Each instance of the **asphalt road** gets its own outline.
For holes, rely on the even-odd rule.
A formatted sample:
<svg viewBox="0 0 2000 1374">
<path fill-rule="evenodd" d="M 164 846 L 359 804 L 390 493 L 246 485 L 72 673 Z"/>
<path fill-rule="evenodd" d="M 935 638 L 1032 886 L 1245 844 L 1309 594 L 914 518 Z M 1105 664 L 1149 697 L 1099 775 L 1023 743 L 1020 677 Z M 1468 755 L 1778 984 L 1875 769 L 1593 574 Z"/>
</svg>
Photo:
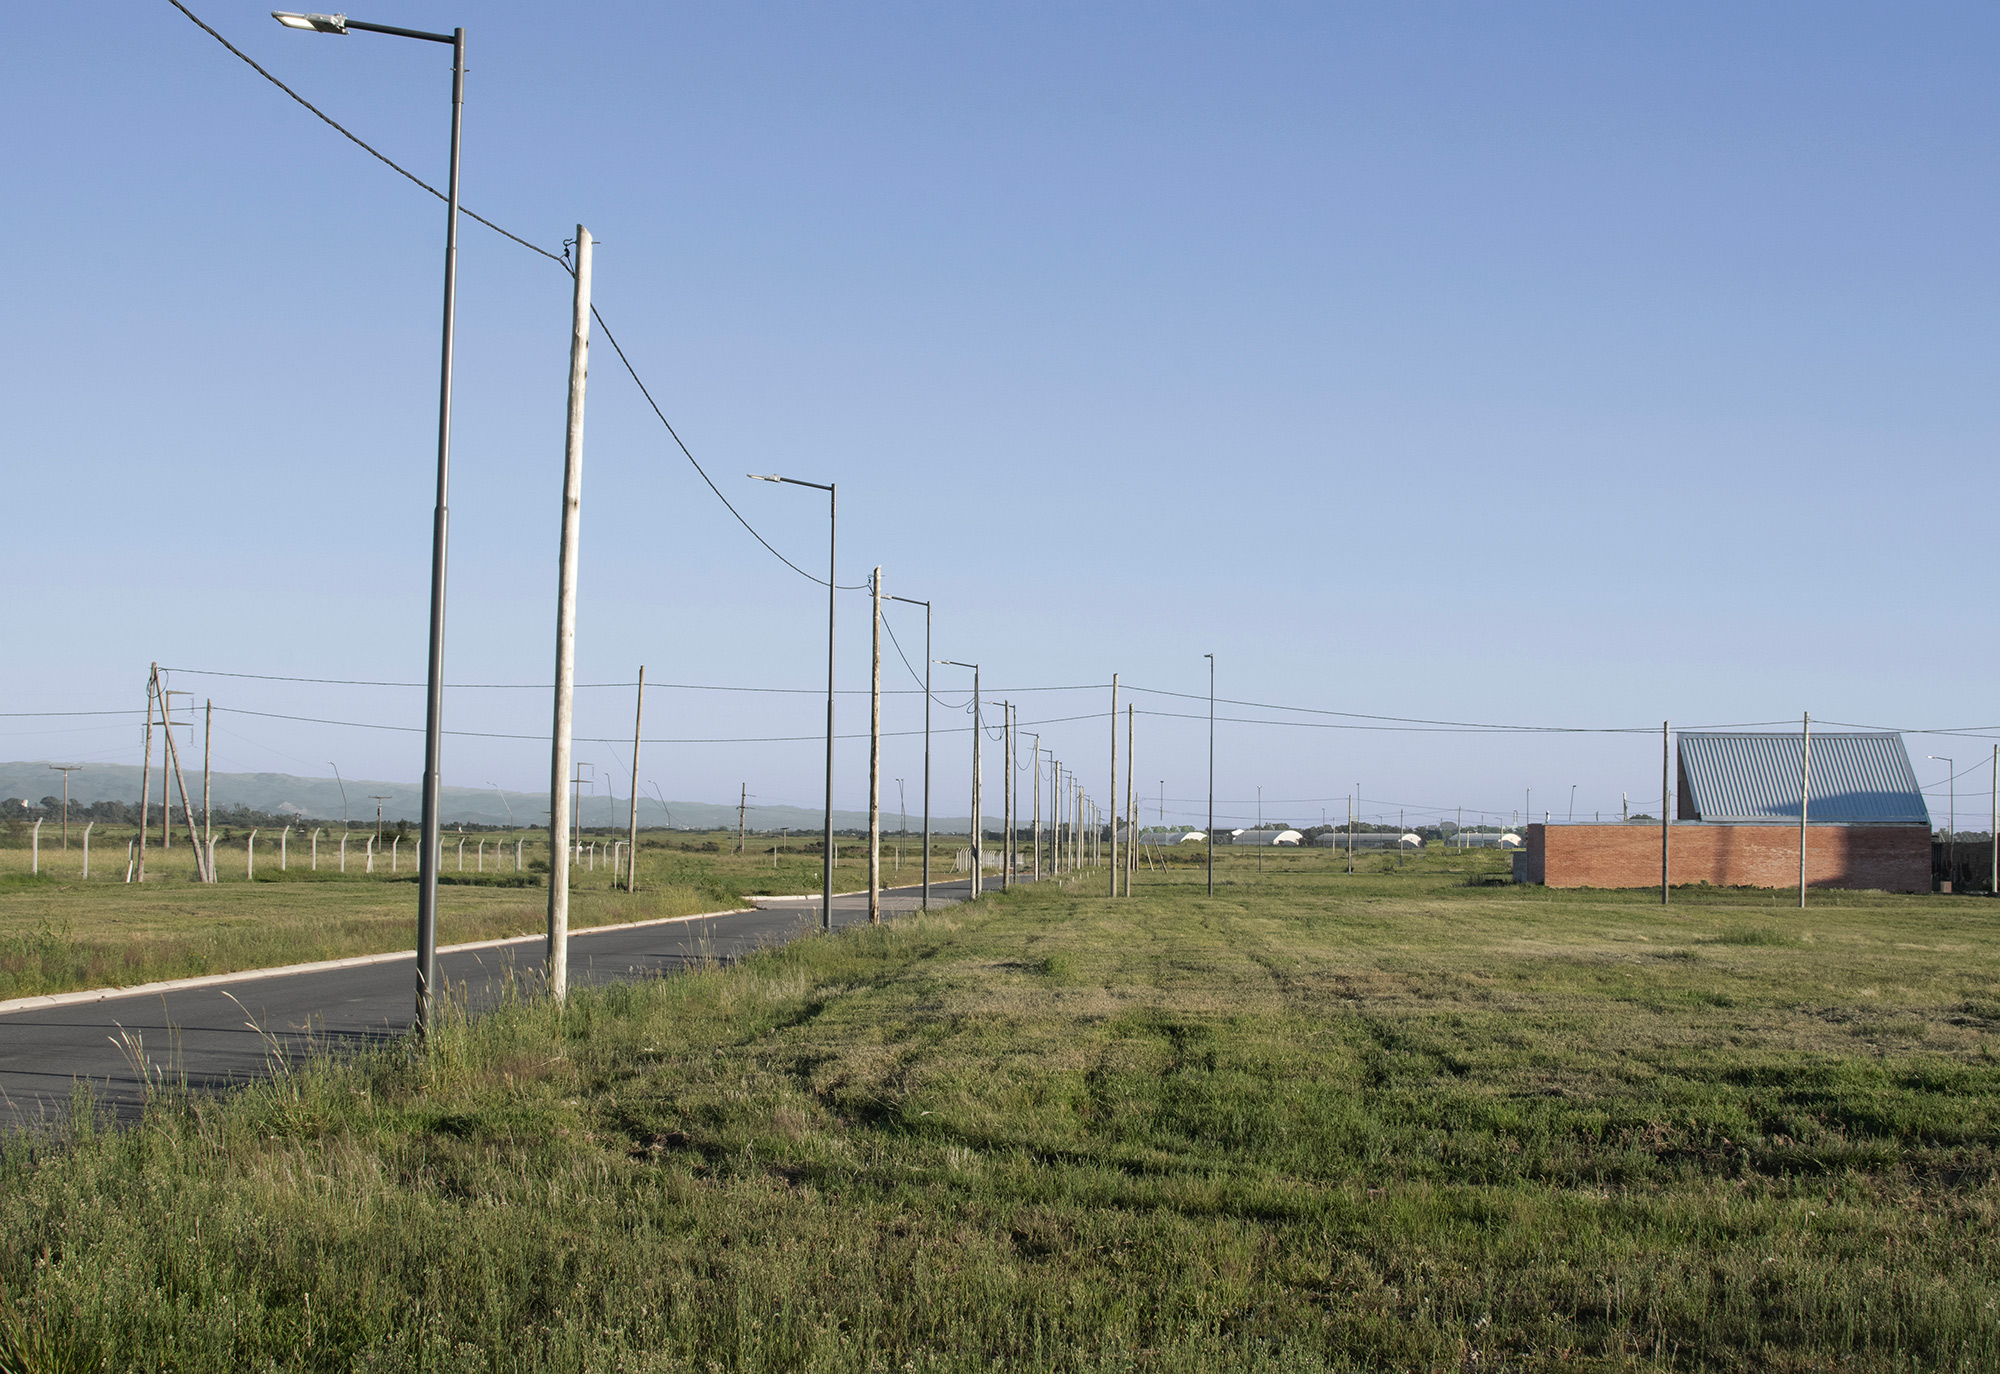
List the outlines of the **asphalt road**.
<svg viewBox="0 0 2000 1374">
<path fill-rule="evenodd" d="M 0 1127 L 31 1127 L 66 1117 L 77 1084 L 88 1083 L 100 1111 L 128 1121 L 144 1106 L 147 1073 L 209 1092 L 239 1085 L 269 1073 L 274 1058 L 340 1051 L 394 1040 L 411 1028 L 414 1012 L 414 953 L 393 960 L 324 970 L 253 977 L 221 985 L 139 994 L 0 1013 Z M 816 929 L 820 901 L 810 898 L 758 898 L 758 910 L 615 930 L 573 932 L 568 959 L 572 987 L 658 977 L 704 961 L 726 962 Z M 439 971 L 450 992 L 476 1011 L 495 1004 L 512 980 L 539 980 L 543 964 L 541 938 L 439 955 Z M 834 925 L 840 927 L 867 921 L 866 897 L 835 897 Z M 919 888 L 886 890 L 884 917 L 908 914 L 919 905 Z M 964 901 L 970 880 L 932 884 L 932 907 Z M 998 889 L 998 877 L 987 877 L 987 889 Z"/>
</svg>

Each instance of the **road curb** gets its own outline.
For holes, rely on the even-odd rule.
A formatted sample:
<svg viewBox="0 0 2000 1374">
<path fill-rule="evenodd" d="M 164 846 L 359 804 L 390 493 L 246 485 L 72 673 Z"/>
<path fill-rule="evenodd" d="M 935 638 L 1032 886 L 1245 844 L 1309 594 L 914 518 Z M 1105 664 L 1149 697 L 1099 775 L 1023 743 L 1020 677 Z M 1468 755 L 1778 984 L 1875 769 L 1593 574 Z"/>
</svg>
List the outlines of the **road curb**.
<svg viewBox="0 0 2000 1374">
<path fill-rule="evenodd" d="M 138 985 L 39 995 L 0 1001 L 0 1015 L 18 1012 L 219 986 L 261 979 L 308 974 L 415 959 L 414 949 L 155 982 Z M 755 911 L 760 908 L 754 906 L 586 928 L 571 932 L 572 939 L 598 934 L 657 925 L 694 921 Z M 494 948 L 546 939 L 546 934 L 531 934 L 438 947 L 440 955 Z"/>
<path fill-rule="evenodd" d="M 33 996 L 0 1001 L 0 1017 L 10 1013 L 228 985 L 246 981 L 308 974 L 415 959 L 414 949 L 160 981 L 125 987 L 103 988 Z M 571 939 L 650 926 L 694 921 L 757 911 L 763 908 L 753 906 L 592 927 L 571 931 Z M 547 939 L 539 933 L 439 947 L 440 955 L 494 948 Z M 762 898 L 767 901 L 819 901 L 819 893 L 803 894 L 775 894 Z M 866 889 L 834 894 L 838 897 L 866 896 Z M 882 891 L 905 891 L 922 885 L 911 884 Z"/>
</svg>

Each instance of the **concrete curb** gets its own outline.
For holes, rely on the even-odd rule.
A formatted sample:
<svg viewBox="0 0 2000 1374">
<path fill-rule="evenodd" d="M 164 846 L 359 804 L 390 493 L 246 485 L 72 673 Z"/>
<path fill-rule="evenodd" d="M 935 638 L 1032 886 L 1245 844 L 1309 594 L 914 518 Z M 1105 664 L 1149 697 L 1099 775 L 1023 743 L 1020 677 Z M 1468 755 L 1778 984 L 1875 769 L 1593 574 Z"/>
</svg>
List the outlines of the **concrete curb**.
<svg viewBox="0 0 2000 1374">
<path fill-rule="evenodd" d="M 163 981 L 138 985 L 32 996 L 0 1002 L 0 1015 L 16 1012 L 227 985 L 242 982 L 358 967 L 415 959 L 415 950 L 402 950 L 383 953 Z M 571 932 L 572 940 L 598 934 L 657 925 L 688 922 L 756 911 L 755 906 L 594 927 Z M 547 939 L 545 934 L 532 934 L 438 947 L 439 955 L 495 948 Z"/>
<path fill-rule="evenodd" d="M 225 985 L 254 980 L 306 974 L 415 959 L 415 950 L 401 950 L 384 953 L 162 981 L 126 987 L 113 987 L 25 997 L 0 1002 L 0 1015 L 26 1010 L 43 1009 Z M 572 940 L 604 933 L 742 914 L 763 909 L 755 906 L 591 927 L 570 932 Z M 546 939 L 546 934 L 531 934 L 438 947 L 439 955 L 495 948 Z M 819 893 L 766 896 L 763 901 L 819 901 Z M 865 889 L 835 894 L 836 898 L 867 895 Z M 903 891 L 922 886 L 917 884 L 882 891 Z"/>
</svg>

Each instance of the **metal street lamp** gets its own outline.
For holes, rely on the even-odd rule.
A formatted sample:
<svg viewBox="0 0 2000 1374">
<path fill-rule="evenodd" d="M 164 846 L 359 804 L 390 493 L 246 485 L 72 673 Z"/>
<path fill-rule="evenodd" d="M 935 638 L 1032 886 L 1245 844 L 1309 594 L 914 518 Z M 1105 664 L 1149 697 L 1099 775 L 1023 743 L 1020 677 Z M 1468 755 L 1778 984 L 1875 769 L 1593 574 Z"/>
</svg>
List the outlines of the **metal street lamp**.
<svg viewBox="0 0 2000 1374">
<path fill-rule="evenodd" d="M 1203 656 L 1209 661 L 1209 743 L 1207 838 L 1207 895 L 1214 895 L 1214 777 L 1215 669 L 1214 655 L 1210 653 Z"/>
<path fill-rule="evenodd" d="M 1948 768 L 1948 785 L 1950 789 L 1947 836 L 1948 861 L 1955 878 L 1955 760 L 1947 756 L 1929 755 L 1930 760 L 1947 762 Z"/>
<path fill-rule="evenodd" d="M 455 320 L 455 279 L 459 209 L 461 137 L 466 43 L 462 26 L 448 35 L 348 19 L 345 15 L 272 12 L 275 19 L 288 28 L 340 36 L 356 30 L 452 45 L 453 59 L 438 435 L 432 557 L 425 742 L 419 879 L 415 1026 L 420 1037 L 428 1033 L 431 1021 L 436 969 L 437 868 L 441 853 L 440 824 L 443 678 L 448 530 L 448 487 Z"/>
<path fill-rule="evenodd" d="M 970 835 L 971 877 L 968 901 L 975 899 L 983 892 L 981 802 L 981 743 L 982 725 L 980 695 L 980 664 L 939 659 L 939 664 L 969 668 L 973 673 L 972 720 L 973 744 Z"/>
<path fill-rule="evenodd" d="M 930 602 L 892 595 L 888 599 L 924 607 L 926 615 L 925 662 L 925 734 L 923 788 L 923 845 L 921 909 L 928 912 L 930 899 L 931 832 L 931 714 L 932 699 L 930 670 L 932 610 Z"/>
<path fill-rule="evenodd" d="M 835 557 L 837 526 L 837 493 L 835 484 L 822 484 L 776 475 L 745 474 L 753 479 L 826 491 L 829 497 L 828 652 L 823 879 L 821 931 L 832 931 L 831 905 L 834 881 L 832 798 L 833 789 L 835 708 L 834 663 L 835 598 L 836 594 Z"/>
</svg>

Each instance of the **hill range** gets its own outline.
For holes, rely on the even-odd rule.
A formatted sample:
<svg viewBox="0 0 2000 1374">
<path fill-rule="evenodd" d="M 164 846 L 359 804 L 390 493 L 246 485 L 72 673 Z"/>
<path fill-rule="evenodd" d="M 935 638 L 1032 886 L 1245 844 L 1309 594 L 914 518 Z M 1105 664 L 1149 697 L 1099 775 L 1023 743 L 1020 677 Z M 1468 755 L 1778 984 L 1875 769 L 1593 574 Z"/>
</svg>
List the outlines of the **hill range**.
<svg viewBox="0 0 2000 1374">
<path fill-rule="evenodd" d="M 323 821 L 374 821 L 374 796 L 383 797 L 382 816 L 387 821 L 420 819 L 421 791 L 417 783 L 349 778 L 343 784 L 335 779 L 260 772 L 211 774 L 211 796 L 216 809 L 238 807 Z M 442 788 L 442 824 L 545 826 L 549 801 L 546 794 L 449 786 Z M 735 804 L 640 798 L 640 826 L 700 830 L 734 829 L 738 823 Z M 109 800 L 138 802 L 143 774 L 137 765 L 90 764 L 69 775 L 72 804 Z M 17 798 L 38 805 L 44 797 L 62 795 L 61 779 L 47 760 L 0 763 L 0 799 Z M 745 810 L 744 825 L 757 831 L 814 831 L 823 825 L 819 808 L 753 804 Z M 585 827 L 623 826 L 629 817 L 629 798 L 586 793 L 580 801 L 580 821 Z M 835 809 L 832 817 L 836 830 L 864 830 L 867 824 L 866 811 Z M 933 833 L 965 832 L 965 816 L 934 816 Z M 894 833 L 901 821 L 897 811 L 884 807 L 884 833 Z M 908 823 L 913 834 L 921 829 L 920 809 L 912 808 Z M 199 771 L 187 775 L 188 787 L 199 798 Z M 996 830 L 1002 822 L 989 815 L 985 827 Z M 160 785 L 157 773 L 153 782 L 155 799 Z"/>
</svg>

